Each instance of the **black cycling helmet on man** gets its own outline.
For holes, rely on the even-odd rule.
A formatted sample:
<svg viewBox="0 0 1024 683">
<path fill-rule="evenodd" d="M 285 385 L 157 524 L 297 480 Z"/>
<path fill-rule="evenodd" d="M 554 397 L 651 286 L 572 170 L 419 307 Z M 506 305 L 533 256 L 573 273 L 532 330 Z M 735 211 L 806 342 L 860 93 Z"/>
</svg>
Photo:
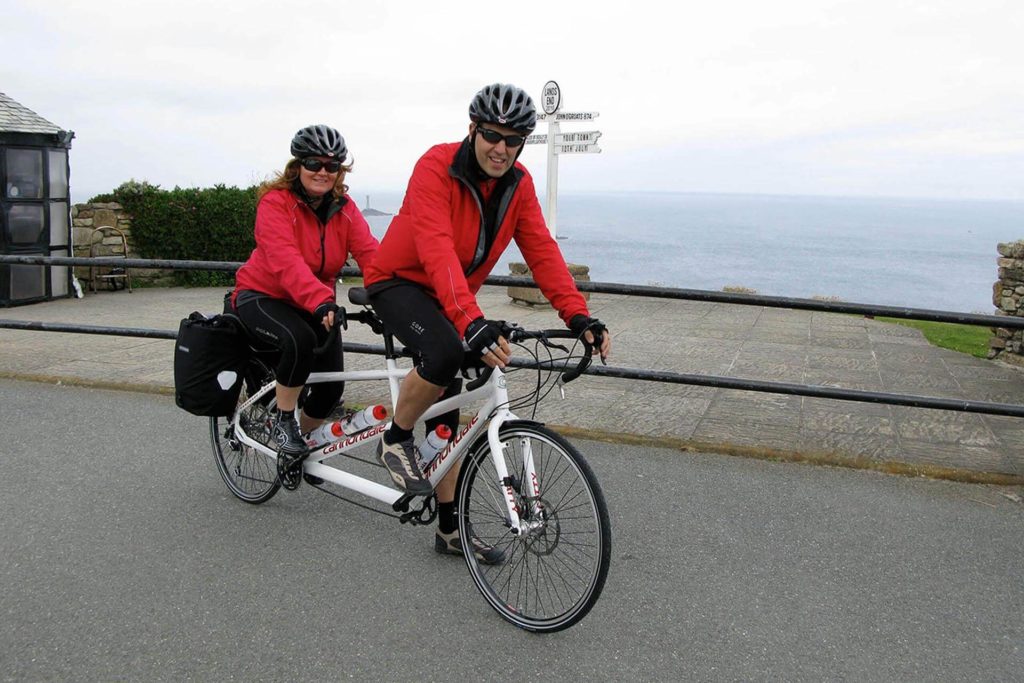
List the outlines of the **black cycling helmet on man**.
<svg viewBox="0 0 1024 683">
<path fill-rule="evenodd" d="M 532 133 L 536 126 L 537 114 L 533 101 L 525 91 L 511 84 L 494 83 L 483 88 L 475 95 L 469 106 L 469 117 L 475 123 L 488 123 L 504 126 L 515 130 L 525 135 Z"/>
<path fill-rule="evenodd" d="M 347 148 L 344 139 L 337 130 L 327 125 L 319 124 L 308 126 L 297 131 L 291 142 L 291 153 L 293 157 L 301 159 L 308 157 L 327 157 L 344 162 L 347 156 Z"/>
</svg>

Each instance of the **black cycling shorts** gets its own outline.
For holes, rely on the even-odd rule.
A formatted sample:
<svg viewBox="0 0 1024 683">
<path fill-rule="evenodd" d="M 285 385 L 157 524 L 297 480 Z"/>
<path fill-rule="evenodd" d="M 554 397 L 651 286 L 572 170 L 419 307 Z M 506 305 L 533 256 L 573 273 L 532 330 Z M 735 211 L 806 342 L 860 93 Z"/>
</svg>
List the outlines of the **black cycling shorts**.
<svg viewBox="0 0 1024 683">
<path fill-rule="evenodd" d="M 312 352 L 315 347 L 324 343 L 329 333 L 314 316 L 283 301 L 256 292 L 240 291 L 236 300 L 236 311 L 258 348 L 269 347 L 281 352 L 274 371 L 278 383 L 286 387 L 303 386 L 311 372 L 338 372 L 344 369 L 341 334 L 339 333 L 331 347 L 322 354 L 315 357 Z M 343 394 L 344 382 L 310 384 L 303 406 L 303 412 L 311 418 L 320 419 L 327 417 Z"/>
<path fill-rule="evenodd" d="M 462 339 L 452 324 L 445 316 L 439 302 L 419 285 L 405 280 L 393 280 L 378 286 L 371 286 L 368 291 L 372 306 L 386 327 L 407 347 L 417 355 L 417 372 L 424 381 L 446 388 L 458 374 L 462 366 L 464 352 Z"/>
</svg>

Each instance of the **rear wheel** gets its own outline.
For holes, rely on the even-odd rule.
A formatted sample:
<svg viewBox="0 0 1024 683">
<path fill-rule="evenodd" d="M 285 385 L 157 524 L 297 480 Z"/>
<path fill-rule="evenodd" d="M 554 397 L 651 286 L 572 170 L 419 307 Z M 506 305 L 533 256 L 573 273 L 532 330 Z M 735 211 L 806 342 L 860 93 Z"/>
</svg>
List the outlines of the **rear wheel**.
<svg viewBox="0 0 1024 683">
<path fill-rule="evenodd" d="M 581 620 L 595 604 L 604 586 L 610 563 L 611 541 L 609 517 L 600 485 L 582 455 L 563 437 L 539 425 L 511 423 L 502 428 L 499 439 L 506 444 L 504 458 L 511 480 L 508 487 L 499 484 L 487 441 L 463 464 L 457 494 L 460 536 L 468 540 L 471 534 L 504 552 L 504 560 L 498 565 L 484 565 L 470 552 L 465 558 L 472 578 L 488 603 L 507 621 L 532 632 L 555 632 L 569 627 Z M 507 522 L 506 496 L 512 497 L 527 530 L 514 536 Z M 532 454 L 536 479 L 527 482 L 525 462 Z"/>
<path fill-rule="evenodd" d="M 232 418 L 212 417 L 210 421 L 210 436 L 216 463 L 221 476 L 231 493 L 241 500 L 253 504 L 263 503 L 275 495 L 280 487 L 276 467 L 276 460 L 244 444 L 236 438 Z M 271 413 L 274 395 L 271 391 L 267 397 L 246 408 L 239 416 L 240 426 L 250 438 L 262 444 L 269 444 L 273 426 Z M 260 360 L 253 358 L 247 364 L 245 382 L 238 401 L 239 407 L 262 386 L 273 379 L 273 373 Z"/>
</svg>

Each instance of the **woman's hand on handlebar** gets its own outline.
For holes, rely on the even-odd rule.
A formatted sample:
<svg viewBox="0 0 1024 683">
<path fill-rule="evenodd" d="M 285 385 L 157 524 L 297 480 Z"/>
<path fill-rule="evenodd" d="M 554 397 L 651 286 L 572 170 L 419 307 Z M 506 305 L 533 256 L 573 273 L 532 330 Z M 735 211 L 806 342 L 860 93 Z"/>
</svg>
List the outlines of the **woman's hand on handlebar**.
<svg viewBox="0 0 1024 683">
<path fill-rule="evenodd" d="M 314 312 L 314 319 L 318 319 L 327 331 L 328 335 L 322 344 L 313 349 L 313 354 L 317 356 L 324 354 L 327 350 L 333 346 L 338 337 L 340 328 L 346 328 L 347 324 L 347 318 L 345 309 L 332 302 L 327 302 L 317 307 Z"/>
<path fill-rule="evenodd" d="M 340 309 L 337 304 L 333 302 L 325 302 L 316 308 L 314 312 L 314 317 L 319 318 L 321 323 L 326 330 L 330 332 L 335 323 L 337 311 Z"/>
</svg>

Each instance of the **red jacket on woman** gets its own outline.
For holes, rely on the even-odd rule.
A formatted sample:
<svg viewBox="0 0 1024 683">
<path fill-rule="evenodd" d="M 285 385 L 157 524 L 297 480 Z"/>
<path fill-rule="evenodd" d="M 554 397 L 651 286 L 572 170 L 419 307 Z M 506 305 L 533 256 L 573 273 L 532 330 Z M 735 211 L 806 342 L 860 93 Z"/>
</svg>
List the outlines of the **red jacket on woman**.
<svg viewBox="0 0 1024 683">
<path fill-rule="evenodd" d="M 331 208 L 326 225 L 322 225 L 312 209 L 293 192 L 286 190 L 271 190 L 258 203 L 255 224 L 256 247 L 245 264 L 236 273 L 235 296 L 241 290 L 253 290 L 290 303 L 298 308 L 312 312 L 321 304 L 335 300 L 335 278 L 351 253 L 364 273 L 378 247 L 378 242 L 370 232 L 368 224 L 353 201 L 344 195 L 339 206 Z"/>
<path fill-rule="evenodd" d="M 436 145 L 427 151 L 414 167 L 400 212 L 393 219 L 371 266 L 363 269 L 365 285 L 369 286 L 398 278 L 421 284 L 438 299 L 447 317 L 461 336 L 471 321 L 483 315 L 474 296 L 511 240 L 515 240 L 539 287 L 566 323 L 576 314 L 590 315 L 585 301 L 578 291 L 557 245 L 544 221 L 531 176 L 518 161 L 504 178 L 476 183 L 485 201 L 494 191 L 499 193 L 494 221 L 498 227 L 490 246 L 484 229 L 483 208 L 477 196 L 470 188 L 473 183 L 455 162 L 457 155 L 471 153 L 465 142 Z"/>
</svg>

